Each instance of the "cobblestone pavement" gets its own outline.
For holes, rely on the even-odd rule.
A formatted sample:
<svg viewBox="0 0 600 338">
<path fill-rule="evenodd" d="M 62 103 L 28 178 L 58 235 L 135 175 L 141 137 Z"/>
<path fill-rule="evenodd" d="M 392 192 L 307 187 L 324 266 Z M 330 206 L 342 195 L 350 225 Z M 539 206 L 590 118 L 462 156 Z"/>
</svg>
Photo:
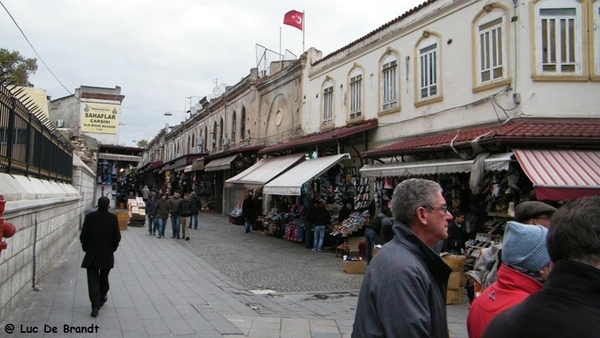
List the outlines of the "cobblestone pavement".
<svg viewBox="0 0 600 338">
<path fill-rule="evenodd" d="M 185 246 L 211 265 L 244 287 L 253 290 L 261 290 L 266 289 L 281 292 L 303 292 L 356 290 L 360 288 L 363 275 L 359 274 L 345 274 L 342 269 L 342 258 L 336 257 L 334 249 L 317 252 L 305 248 L 303 243 L 294 242 L 264 234 L 260 231 L 253 231 L 246 234 L 243 227 L 230 223 L 221 215 L 202 213 L 200 217 L 198 230 L 191 230 L 192 240 L 183 242 Z M 166 233 L 169 240 L 170 226 Z"/>
</svg>

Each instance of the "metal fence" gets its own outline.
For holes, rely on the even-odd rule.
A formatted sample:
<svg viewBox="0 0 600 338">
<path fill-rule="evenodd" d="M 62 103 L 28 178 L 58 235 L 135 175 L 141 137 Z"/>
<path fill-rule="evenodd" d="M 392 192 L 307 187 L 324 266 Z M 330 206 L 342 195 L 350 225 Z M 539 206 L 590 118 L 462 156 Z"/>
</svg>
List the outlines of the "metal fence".
<svg viewBox="0 0 600 338">
<path fill-rule="evenodd" d="M 72 181 L 73 147 L 68 140 L 59 133 L 23 89 L 18 87 L 10 89 L 4 84 L 0 84 L 0 171 L 12 175 L 19 175 L 68 183 Z"/>
</svg>

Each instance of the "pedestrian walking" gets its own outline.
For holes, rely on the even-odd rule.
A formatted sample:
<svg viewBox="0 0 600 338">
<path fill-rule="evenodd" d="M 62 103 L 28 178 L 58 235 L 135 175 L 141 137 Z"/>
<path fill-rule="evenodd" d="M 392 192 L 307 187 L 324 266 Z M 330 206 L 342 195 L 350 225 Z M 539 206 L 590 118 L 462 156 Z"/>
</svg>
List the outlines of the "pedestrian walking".
<svg viewBox="0 0 600 338">
<path fill-rule="evenodd" d="M 441 240 L 447 239 L 447 226 L 452 217 L 442 193 L 442 189 L 439 184 L 433 181 L 421 179 L 409 179 L 400 183 L 395 189 L 392 199 L 392 212 L 394 216 L 394 240 L 384 245 L 373 259 L 365 273 L 359 295 L 353 327 L 352 337 L 448 337 L 446 306 L 447 283 L 451 270 L 433 249 Z"/>
<path fill-rule="evenodd" d="M 98 199 L 98 207 L 97 211 L 89 213 L 85 218 L 82 230 L 80 236 L 80 241 L 85 255 L 81 267 L 86 268 L 87 272 L 88 292 L 92 310 L 91 314 L 92 318 L 97 316 L 100 308 L 107 300 L 107 294 L 110 288 L 108 278 L 110 271 L 114 266 L 114 252 L 117 250 L 121 237 L 117 216 L 109 212 L 110 200 L 104 196 Z"/>
<path fill-rule="evenodd" d="M 145 202 L 149 199 L 150 195 L 150 190 L 146 184 L 141 190 L 141 196 L 144 202 Z"/>
<path fill-rule="evenodd" d="M 320 202 L 315 212 L 314 221 L 315 225 L 314 230 L 313 251 L 323 252 L 323 245 L 326 227 L 330 224 L 331 221 L 329 213 L 324 202 Z"/>
<path fill-rule="evenodd" d="M 192 206 L 189 193 L 185 193 L 183 199 L 179 202 L 178 207 L 179 214 L 181 219 L 181 231 L 182 239 L 189 240 L 190 238 L 189 233 L 190 231 L 188 227 L 192 228 L 191 227 L 191 221 L 190 223 L 192 212 Z"/>
<path fill-rule="evenodd" d="M 157 226 L 158 234 L 158 238 L 165 237 L 165 229 L 167 220 L 169 216 L 169 203 L 167 200 L 167 195 L 163 193 L 160 198 L 157 202 L 154 212 L 154 220 Z"/>
<path fill-rule="evenodd" d="M 381 231 L 382 224 L 383 218 L 384 220 L 387 216 L 382 212 L 375 217 L 371 220 L 365 231 L 365 256 L 367 264 L 369 264 L 372 258 L 373 249 L 375 245 L 379 244 L 379 235 Z"/>
<path fill-rule="evenodd" d="M 598 337 L 600 330 L 600 222 L 600 196 L 588 196 L 569 202 L 558 209 L 553 215 L 547 238 L 547 246 L 553 267 L 542 289 L 519 304 L 501 313 L 492 320 L 484 332 L 483 337 L 488 338 L 502 337 L 529 338 L 554 337 Z"/>
<path fill-rule="evenodd" d="M 172 238 L 180 239 L 180 222 L 181 220 L 178 206 L 181 201 L 180 195 L 178 191 L 175 191 L 172 198 L 169 201 L 169 209 L 171 218 L 172 232 Z"/>
<path fill-rule="evenodd" d="M 242 203 L 242 215 L 244 216 L 245 226 L 245 232 L 248 233 L 251 231 L 251 227 L 255 217 L 256 210 L 252 194 L 248 193 L 246 197 Z"/>
<path fill-rule="evenodd" d="M 198 221 L 199 213 L 201 209 L 201 202 L 199 198 L 196 193 L 197 192 L 192 192 L 190 197 L 192 213 L 191 215 L 190 230 L 193 227 L 196 231 L 198 228 Z"/>
<path fill-rule="evenodd" d="M 157 202 L 158 202 L 156 193 L 155 192 L 151 192 L 150 197 L 147 201 L 146 203 L 145 210 L 148 223 L 148 233 L 151 235 L 155 235 L 156 229 L 156 224 L 154 220 L 155 216 L 155 210 Z"/>
</svg>

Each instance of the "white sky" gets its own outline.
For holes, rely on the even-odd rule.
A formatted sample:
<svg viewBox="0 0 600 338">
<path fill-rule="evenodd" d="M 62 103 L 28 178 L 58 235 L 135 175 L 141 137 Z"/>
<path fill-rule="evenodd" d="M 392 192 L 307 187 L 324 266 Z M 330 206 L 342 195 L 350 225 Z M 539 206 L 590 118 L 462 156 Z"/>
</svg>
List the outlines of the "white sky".
<svg viewBox="0 0 600 338">
<path fill-rule="evenodd" d="M 354 41 L 401 15 L 425 0 L 368 0 L 310 0 L 306 1 L 248 0 L 15 0 L 0 0 L 13 17 L 50 70 L 44 66 L 13 22 L 4 8 L 0 6 L 0 47 L 19 52 L 26 58 L 38 58 L 38 72 L 29 79 L 36 87 L 44 89 L 54 99 L 71 95 L 77 87 L 84 85 L 114 88 L 119 85 L 125 98 L 122 104 L 121 133 L 119 143 L 135 147 L 133 140 L 151 140 L 166 123 L 175 124 L 184 119 L 183 111 L 190 108 L 189 96 L 203 97 L 212 93 L 216 81 L 233 85 L 249 74 L 250 69 L 257 66 L 256 43 L 276 52 L 280 51 L 280 27 L 282 54 L 287 49 L 298 56 L 302 53 L 302 31 L 283 24 L 284 14 L 293 9 L 305 13 L 305 48 L 315 47 L 326 55 Z M 169 117 L 163 115 L 166 111 L 181 112 Z M 66 89 L 53 76 L 51 70 Z"/>
</svg>

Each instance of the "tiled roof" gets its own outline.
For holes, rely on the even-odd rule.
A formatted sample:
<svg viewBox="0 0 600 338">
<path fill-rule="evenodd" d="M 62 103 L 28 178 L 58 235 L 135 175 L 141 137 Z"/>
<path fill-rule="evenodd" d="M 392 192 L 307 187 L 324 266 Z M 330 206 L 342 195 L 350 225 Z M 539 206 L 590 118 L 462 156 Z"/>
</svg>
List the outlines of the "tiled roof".
<svg viewBox="0 0 600 338">
<path fill-rule="evenodd" d="M 364 152 L 363 156 L 368 158 L 397 155 L 420 152 L 425 152 L 449 149 L 451 144 L 456 147 L 467 144 L 479 137 L 480 143 L 485 143 L 486 141 L 499 140 L 504 144 L 509 145 L 519 144 L 523 142 L 536 143 L 556 143 L 562 141 L 572 143 L 584 143 L 593 141 L 595 145 L 600 143 L 600 119 L 579 120 L 569 119 L 556 119 L 552 120 L 517 120 L 502 124 L 497 124 L 489 126 L 477 126 L 467 129 L 454 130 L 422 137 L 415 137 Z"/>
<path fill-rule="evenodd" d="M 375 128 L 378 126 L 377 120 L 369 120 L 360 124 L 340 127 L 329 131 L 308 135 L 303 137 L 267 147 L 259 151 L 259 154 L 264 154 L 293 149 L 301 148 L 315 145 L 337 140 L 344 137 Z"/>
<path fill-rule="evenodd" d="M 334 56 L 339 53 L 348 49 L 355 45 L 384 30 L 395 23 L 399 22 L 429 5 L 437 1 L 438 0 L 428 0 L 418 5 L 407 11 L 398 17 L 383 25 L 360 38 L 337 50 L 329 54 L 313 63 L 314 66 Z"/>
</svg>

